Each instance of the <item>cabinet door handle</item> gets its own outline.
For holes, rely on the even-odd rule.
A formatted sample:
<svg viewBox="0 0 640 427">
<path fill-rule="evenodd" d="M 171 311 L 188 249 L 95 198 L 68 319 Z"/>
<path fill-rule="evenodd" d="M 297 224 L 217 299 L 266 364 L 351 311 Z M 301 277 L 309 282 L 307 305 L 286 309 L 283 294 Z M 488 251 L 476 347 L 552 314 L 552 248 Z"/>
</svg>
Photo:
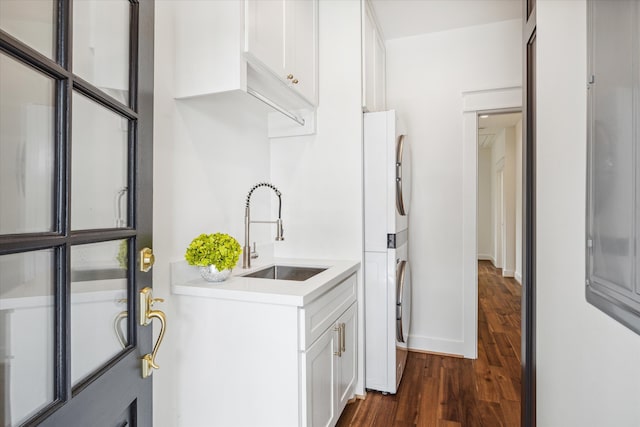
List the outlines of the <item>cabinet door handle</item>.
<svg viewBox="0 0 640 427">
<path fill-rule="evenodd" d="M 341 327 L 341 331 L 340 338 L 341 338 L 340 349 L 341 353 L 344 353 L 346 350 L 346 325 L 345 323 L 341 323 L 340 326 Z"/>
<path fill-rule="evenodd" d="M 292 82 L 294 84 L 298 84 L 299 82 L 299 80 L 297 79 L 293 79 Z"/>
<path fill-rule="evenodd" d="M 291 80 L 295 77 L 291 74 L 288 74 L 287 77 L 288 80 Z"/>
<path fill-rule="evenodd" d="M 340 357 L 342 356 L 342 324 L 339 324 L 335 326 L 333 330 L 338 333 L 338 340 L 337 351 L 334 352 L 334 355 Z"/>
</svg>

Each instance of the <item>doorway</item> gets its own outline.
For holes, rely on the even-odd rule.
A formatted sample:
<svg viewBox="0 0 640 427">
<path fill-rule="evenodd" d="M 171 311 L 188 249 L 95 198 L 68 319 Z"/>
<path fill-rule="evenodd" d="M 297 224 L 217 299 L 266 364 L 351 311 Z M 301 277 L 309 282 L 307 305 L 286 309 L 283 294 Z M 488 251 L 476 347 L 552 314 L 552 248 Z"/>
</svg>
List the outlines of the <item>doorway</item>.
<svg viewBox="0 0 640 427">
<path fill-rule="evenodd" d="M 522 209 L 515 209 L 522 200 L 522 113 L 518 112 L 478 113 L 478 161 L 477 170 L 478 196 L 477 231 L 478 259 L 478 355 L 477 364 L 488 367 L 487 372 L 498 376 L 485 385 L 489 390 L 497 382 L 500 386 L 490 390 L 503 410 L 517 412 L 513 419 L 519 419 L 521 400 L 521 308 L 522 286 L 514 277 L 521 267 L 521 262 L 516 266 L 517 253 L 522 254 L 522 233 L 516 234 L 516 228 L 522 226 Z"/>
<path fill-rule="evenodd" d="M 462 237 L 463 252 L 462 256 L 463 298 L 464 302 L 463 321 L 463 357 L 471 359 L 476 359 L 478 355 L 478 249 L 477 243 L 478 181 L 478 127 L 479 114 L 514 112 L 522 110 L 522 88 L 518 86 L 462 92 L 463 116 L 463 174 Z"/>
<path fill-rule="evenodd" d="M 514 277 L 520 283 L 521 277 L 522 231 L 522 211 L 521 207 L 522 199 L 522 112 L 499 112 L 501 113 L 478 114 L 478 201 L 477 234 L 478 260 L 489 260 L 500 272 L 503 277 Z"/>
</svg>

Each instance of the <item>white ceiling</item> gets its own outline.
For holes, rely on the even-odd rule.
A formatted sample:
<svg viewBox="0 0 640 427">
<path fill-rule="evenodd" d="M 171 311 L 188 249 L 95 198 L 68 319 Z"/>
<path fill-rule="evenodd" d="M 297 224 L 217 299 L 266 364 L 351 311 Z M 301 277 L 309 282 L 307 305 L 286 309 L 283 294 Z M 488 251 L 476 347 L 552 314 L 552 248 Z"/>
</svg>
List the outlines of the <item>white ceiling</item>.
<svg viewBox="0 0 640 427">
<path fill-rule="evenodd" d="M 520 112 L 516 113 L 512 113 L 492 114 L 485 118 L 479 116 L 478 123 L 478 143 L 481 148 L 489 148 L 493 143 L 497 134 L 503 129 L 515 126 L 521 118 L 522 116 Z"/>
<path fill-rule="evenodd" d="M 406 37 L 426 33 L 442 31 L 469 26 L 479 25 L 519 18 L 522 16 L 522 0 L 371 0 L 375 13 L 383 32 L 385 40 Z"/>
<path fill-rule="evenodd" d="M 492 114 L 485 118 L 485 117 L 480 116 L 478 120 L 478 124 L 479 128 L 505 128 L 515 126 L 521 118 L 521 112 L 511 113 Z"/>
</svg>

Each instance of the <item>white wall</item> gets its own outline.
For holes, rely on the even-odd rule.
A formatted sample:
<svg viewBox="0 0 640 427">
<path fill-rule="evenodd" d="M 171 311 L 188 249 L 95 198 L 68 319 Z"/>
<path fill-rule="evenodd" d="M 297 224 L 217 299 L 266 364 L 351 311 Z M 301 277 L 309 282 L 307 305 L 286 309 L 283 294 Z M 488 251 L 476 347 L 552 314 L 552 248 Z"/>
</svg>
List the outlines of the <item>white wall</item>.
<svg viewBox="0 0 640 427">
<path fill-rule="evenodd" d="M 286 221 L 286 242 L 275 246 L 275 255 L 284 257 L 333 258 L 362 259 L 362 129 L 360 60 L 360 5 L 358 0 L 323 0 L 320 4 L 319 77 L 320 95 L 317 113 L 317 134 L 308 136 L 271 139 L 271 174 L 274 184 L 278 185 L 283 194 L 283 216 Z"/>
<path fill-rule="evenodd" d="M 173 100 L 174 86 L 174 9 L 180 2 L 156 2 L 155 150 L 154 159 L 154 249 L 157 261 L 154 270 L 154 293 L 168 300 L 163 306 L 169 318 L 177 319 L 169 289 L 169 262 L 180 260 L 189 241 L 201 232 L 227 231 L 242 242 L 243 230 L 244 201 L 250 186 L 260 181 L 271 181 L 281 190 L 285 241 L 272 245 L 274 233 L 272 226 L 252 225 L 251 240 L 267 246 L 265 251 L 275 250 L 277 256 L 303 258 L 347 259 L 362 260 L 362 141 L 360 34 L 360 0 L 320 2 L 320 106 L 318 110 L 318 133 L 312 136 L 267 140 L 266 115 L 247 115 L 243 106 L 236 103 L 232 95 L 177 101 Z M 159 427 L 180 425 L 179 397 L 172 386 L 174 371 L 169 368 L 154 372 L 154 421 Z M 272 193 L 264 188 L 252 195 L 252 217 L 266 220 L 274 206 Z M 182 359 L 170 324 L 157 363 L 170 367 Z M 362 395 L 364 390 L 362 380 L 355 390 Z"/>
<path fill-rule="evenodd" d="M 504 189 L 504 185 L 506 178 L 504 171 L 506 138 L 505 129 L 503 129 L 497 133 L 492 147 L 491 156 L 491 178 L 492 202 L 491 206 L 492 210 L 493 246 L 494 251 L 492 257 L 497 268 L 503 268 L 505 260 L 503 258 L 503 235 L 504 230 L 501 224 L 502 220 L 503 210 L 501 203 L 501 198 L 505 194 L 500 194 Z M 502 178 L 503 182 L 501 186 L 498 174 L 502 174 Z"/>
<path fill-rule="evenodd" d="M 493 257 L 493 243 L 492 196 L 491 155 L 492 151 L 490 146 L 489 148 L 480 148 L 478 151 L 478 196 L 477 245 L 478 259 L 491 260 L 494 262 Z"/>
<path fill-rule="evenodd" d="M 518 146 L 521 142 L 517 134 L 518 130 L 517 126 L 500 129 L 490 147 L 478 150 L 478 220 L 477 229 L 478 237 L 477 244 L 478 259 L 491 260 L 494 265 L 499 263 L 505 277 L 511 277 L 515 274 L 518 252 L 518 238 L 516 229 L 518 222 L 517 213 L 518 179 L 517 174 L 519 169 L 518 160 Z M 501 169 L 503 173 L 503 186 L 505 209 L 505 225 L 506 259 L 502 260 L 502 253 L 498 253 L 502 248 L 502 237 L 500 233 L 500 191 L 497 174 Z"/>
<path fill-rule="evenodd" d="M 54 227 L 51 207 L 54 203 L 53 187 L 54 173 L 53 167 L 54 161 L 54 85 L 53 80 L 33 70 L 3 53 L 0 57 L 0 113 L 2 124 L 0 131 L 0 209 L 0 233 L 7 234 L 50 231 Z"/>
<path fill-rule="evenodd" d="M 411 347 L 424 350 L 463 354 L 463 280 L 462 273 L 463 253 L 462 218 L 463 136 L 462 91 L 519 86 L 521 79 L 521 20 L 514 20 L 387 41 L 387 107 L 396 109 L 403 115 L 411 140 L 414 159 L 413 197 L 410 221 L 410 255 L 413 260 L 413 301 Z"/>
<path fill-rule="evenodd" d="M 629 427 L 640 425 L 640 337 L 587 303 L 585 297 L 586 92 L 586 2 L 582 0 L 538 0 L 537 5 L 538 80 L 537 95 L 537 270 L 537 419 L 539 427 L 606 426 Z"/>
<path fill-rule="evenodd" d="M 504 234 L 503 238 L 504 254 L 504 258 L 502 264 L 502 275 L 505 277 L 513 277 L 515 269 L 515 245 L 516 241 L 515 236 L 515 187 L 516 183 L 515 170 L 515 127 L 509 127 L 504 130 L 505 140 L 504 149 L 503 190 L 504 208 L 503 206 Z"/>
<path fill-rule="evenodd" d="M 267 138 L 266 117 L 246 114 L 242 106 L 224 97 L 177 101 L 173 100 L 174 86 L 174 9 L 180 1 L 156 1 L 155 36 L 154 171 L 154 251 L 156 258 L 154 269 L 154 296 L 165 298 L 165 302 L 157 307 L 167 312 L 168 324 L 165 340 L 158 355 L 158 364 L 164 368 L 154 372 L 154 425 L 171 427 L 180 425 L 174 378 L 176 364 L 180 363 L 180 348 L 175 344 L 177 327 L 171 327 L 179 320 L 170 290 L 169 263 L 183 259 L 184 252 L 191 239 L 201 233 L 225 232 L 231 234 L 242 243 L 245 197 L 251 186 L 260 181 L 270 181 L 270 146 Z M 269 216 L 272 195 L 265 191 L 252 196 L 252 212 L 257 216 Z M 266 227 L 255 227 L 252 234 L 259 243 L 271 243 L 273 231 Z"/>
<path fill-rule="evenodd" d="M 515 127 L 515 213 L 515 267 L 514 278 L 521 284 L 522 272 L 522 193 L 522 135 L 522 120 L 519 120 Z"/>
<path fill-rule="evenodd" d="M 275 255 L 283 257 L 362 260 L 363 242 L 362 197 L 362 145 L 360 0 L 322 0 L 319 6 L 319 85 L 320 89 L 317 116 L 317 134 L 309 136 L 271 139 L 271 174 L 273 183 L 282 190 L 285 241 L 275 245 Z M 359 350 L 361 374 L 356 392 L 362 394 L 363 345 L 361 341 Z M 359 318 L 360 336 L 364 336 L 362 317 Z M 359 283 L 361 305 L 363 300 L 362 287 Z M 360 305 L 359 316 L 364 313 Z"/>
</svg>

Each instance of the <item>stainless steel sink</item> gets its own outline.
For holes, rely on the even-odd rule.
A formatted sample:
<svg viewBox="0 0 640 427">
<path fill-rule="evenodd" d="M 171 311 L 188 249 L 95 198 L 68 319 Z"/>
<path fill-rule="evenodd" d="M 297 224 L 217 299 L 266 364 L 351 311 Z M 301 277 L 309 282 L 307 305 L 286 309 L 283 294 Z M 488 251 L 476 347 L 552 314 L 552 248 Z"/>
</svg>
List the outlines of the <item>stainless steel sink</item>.
<svg viewBox="0 0 640 427">
<path fill-rule="evenodd" d="M 249 274 L 243 275 L 245 277 L 260 278 L 281 280 L 300 281 L 304 281 L 326 270 L 328 268 L 316 267 L 286 266 L 284 265 L 275 265 L 258 270 Z"/>
</svg>

